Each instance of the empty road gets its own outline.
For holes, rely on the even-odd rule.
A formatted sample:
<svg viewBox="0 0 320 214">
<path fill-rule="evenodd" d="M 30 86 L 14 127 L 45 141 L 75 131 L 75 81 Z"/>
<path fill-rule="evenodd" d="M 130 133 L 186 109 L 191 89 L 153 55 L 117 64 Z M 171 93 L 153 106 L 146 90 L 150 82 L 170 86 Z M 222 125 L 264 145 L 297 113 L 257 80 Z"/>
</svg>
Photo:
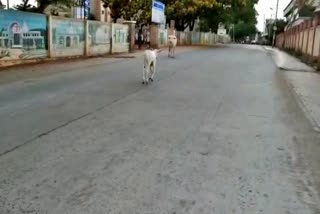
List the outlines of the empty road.
<svg viewBox="0 0 320 214">
<path fill-rule="evenodd" d="M 169 59 L 164 52 L 159 58 L 155 82 L 147 86 L 141 84 L 143 62 L 141 57 L 120 60 L 100 59 L 99 63 L 90 64 L 91 61 L 60 64 L 39 65 L 38 69 L 46 71 L 32 72 L 36 66 L 22 68 L 29 76 L 0 83 L 0 214 L 9 214 L 190 214 L 320 214 L 320 137 L 309 124 L 282 77 L 282 73 L 276 69 L 271 57 L 263 48 L 252 46 L 227 46 L 210 48 L 195 48 L 178 52 L 175 59 Z"/>
</svg>

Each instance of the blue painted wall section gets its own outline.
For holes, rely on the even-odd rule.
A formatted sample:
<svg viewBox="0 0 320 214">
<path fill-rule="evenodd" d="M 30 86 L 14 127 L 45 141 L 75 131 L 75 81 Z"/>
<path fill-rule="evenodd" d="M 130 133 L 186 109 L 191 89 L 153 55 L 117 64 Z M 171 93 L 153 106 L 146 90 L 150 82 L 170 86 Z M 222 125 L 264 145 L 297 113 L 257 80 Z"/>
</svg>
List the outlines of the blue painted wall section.
<svg viewBox="0 0 320 214">
<path fill-rule="evenodd" d="M 47 57 L 47 17 L 41 14 L 25 13 L 26 12 L 0 10 L 0 60 L 27 59 Z"/>
</svg>

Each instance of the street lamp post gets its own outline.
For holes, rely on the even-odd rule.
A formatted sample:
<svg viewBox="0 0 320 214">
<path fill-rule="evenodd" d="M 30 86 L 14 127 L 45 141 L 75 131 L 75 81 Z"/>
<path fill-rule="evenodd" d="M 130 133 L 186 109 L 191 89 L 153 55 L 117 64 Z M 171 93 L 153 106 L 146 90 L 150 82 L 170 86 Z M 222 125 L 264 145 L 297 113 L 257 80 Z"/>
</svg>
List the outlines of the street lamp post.
<svg viewBox="0 0 320 214">
<path fill-rule="evenodd" d="M 279 0 L 277 0 L 276 10 L 275 19 L 273 30 L 273 36 L 272 47 L 276 46 L 275 45 L 275 39 L 277 27 L 277 18 L 278 12 Z"/>
<path fill-rule="evenodd" d="M 9 4 L 9 0 L 7 0 L 7 7 L 8 11 L 10 7 Z"/>
</svg>

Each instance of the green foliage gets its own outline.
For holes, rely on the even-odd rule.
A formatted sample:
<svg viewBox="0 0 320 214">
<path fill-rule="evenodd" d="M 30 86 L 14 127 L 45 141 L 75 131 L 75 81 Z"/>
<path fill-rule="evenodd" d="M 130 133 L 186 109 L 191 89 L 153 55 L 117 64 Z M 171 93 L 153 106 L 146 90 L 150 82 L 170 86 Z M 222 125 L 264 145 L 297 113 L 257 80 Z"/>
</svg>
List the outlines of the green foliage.
<svg viewBox="0 0 320 214">
<path fill-rule="evenodd" d="M 122 17 L 127 20 L 132 20 L 130 19 L 136 20 L 138 24 L 143 25 L 149 24 L 151 21 L 151 8 L 152 0 L 102 0 L 104 4 L 104 7 L 109 7 L 111 10 L 111 18 L 112 16 L 114 23 L 118 19 Z"/>
<path fill-rule="evenodd" d="M 210 9 L 215 9 L 213 8 L 221 7 L 221 5 L 218 0 L 181 0 L 167 0 L 165 1 L 166 5 L 166 10 L 167 20 L 176 20 L 176 26 L 177 30 L 182 31 L 189 27 L 191 31 L 192 30 L 193 30 L 195 22 L 196 19 L 205 16 Z"/>
<path fill-rule="evenodd" d="M 183 30 L 187 27 L 193 28 L 196 19 L 203 13 L 206 8 L 211 8 L 216 7 L 220 4 L 215 0 L 161 0 L 166 6 L 166 13 L 168 22 L 170 19 L 176 20 L 176 26 L 177 30 Z M 110 8 L 112 12 L 112 17 L 115 22 L 118 18 L 123 17 L 126 19 L 130 19 L 132 18 L 140 24 L 149 24 L 151 21 L 151 10 L 152 0 L 102 0 L 105 6 Z"/>
<path fill-rule="evenodd" d="M 283 19 L 278 19 L 276 24 L 277 28 L 276 34 L 277 32 L 277 34 L 283 32 L 287 24 L 287 22 Z"/>
<path fill-rule="evenodd" d="M 219 0 L 220 6 L 208 9 L 201 18 L 200 27 L 201 31 L 209 31 L 210 29 L 215 32 L 217 31 L 218 25 L 220 22 L 224 23 L 228 28 L 234 23 L 236 28 L 235 33 L 236 38 L 242 37 L 246 30 L 248 31 L 247 34 L 248 35 L 256 32 L 255 26 L 257 22 L 256 18 L 257 14 L 256 9 L 255 11 L 254 5 L 259 1 L 255 0 Z M 227 4 L 230 7 L 226 7 Z"/>
<path fill-rule="evenodd" d="M 257 32 L 256 27 L 254 24 L 249 24 L 242 21 L 235 25 L 234 34 L 235 32 L 235 39 L 242 39 L 246 37 L 247 36 L 251 36 L 255 34 Z"/>
<path fill-rule="evenodd" d="M 299 12 L 299 16 L 302 17 L 312 17 L 314 14 L 315 7 L 311 5 L 306 4 L 305 6 L 304 4 L 304 6 L 300 8 Z"/>
<path fill-rule="evenodd" d="M 117 19 L 122 17 L 126 13 L 126 9 L 127 9 L 129 4 L 131 0 L 102 0 L 103 4 L 104 2 L 104 7 L 110 7 L 111 11 L 111 15 L 115 23 L 117 20 Z M 133 0 L 131 1 L 135 1 L 137 0 Z"/>
<path fill-rule="evenodd" d="M 0 1 L 0 9 L 3 9 L 5 7 L 1 0 Z"/>
<path fill-rule="evenodd" d="M 37 4 L 37 7 L 33 6 L 30 4 L 30 0 L 20 0 L 23 2 L 20 4 L 15 6 L 15 9 L 23 11 L 35 12 L 39 13 L 43 13 L 48 6 L 51 5 L 58 5 L 58 4 L 67 6 L 69 7 L 74 6 L 78 6 L 78 4 L 82 5 L 83 3 L 83 1 L 82 0 L 74 2 L 76 1 L 72 0 L 36 0 Z"/>
<path fill-rule="evenodd" d="M 136 21 L 140 26 L 150 24 L 151 22 L 151 10 L 152 0 L 131 0 L 124 9 L 125 9 L 125 13 L 124 11 L 123 16 L 126 20 L 130 20 L 131 18 Z"/>
<path fill-rule="evenodd" d="M 273 30 L 274 26 L 274 22 L 268 23 L 267 23 L 266 27 L 268 30 L 268 43 L 271 44 L 272 44 L 274 29 Z M 287 22 L 283 19 L 278 19 L 276 24 L 277 28 L 276 34 L 278 34 L 284 31 L 284 29 L 287 24 Z"/>
<path fill-rule="evenodd" d="M 18 5 L 17 5 L 13 7 L 17 10 L 24 11 L 30 11 L 33 7 L 29 2 L 29 0 L 22 0 L 22 3 Z"/>
</svg>

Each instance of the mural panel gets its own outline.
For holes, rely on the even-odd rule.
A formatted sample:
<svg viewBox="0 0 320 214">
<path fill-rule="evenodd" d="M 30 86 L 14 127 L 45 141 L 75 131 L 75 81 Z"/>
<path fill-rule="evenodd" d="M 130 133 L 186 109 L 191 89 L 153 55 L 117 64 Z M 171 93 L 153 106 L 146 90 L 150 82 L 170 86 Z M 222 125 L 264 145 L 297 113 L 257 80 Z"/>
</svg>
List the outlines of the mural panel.
<svg viewBox="0 0 320 214">
<path fill-rule="evenodd" d="M 53 55 L 57 57 L 66 56 L 75 56 L 84 54 L 85 38 L 84 26 L 84 22 L 76 20 L 68 19 L 54 18 L 52 21 L 52 35 Z"/>
<path fill-rule="evenodd" d="M 0 60 L 28 59 L 37 58 L 42 58 L 47 57 L 47 18 L 45 15 L 29 13 L 14 11 L 1 10 L 0 17 Z"/>
<path fill-rule="evenodd" d="M 110 43 L 111 29 L 110 24 L 101 23 L 97 22 L 89 22 L 89 27 L 88 25 L 89 31 L 89 39 L 88 37 L 89 45 L 89 54 L 92 55 L 104 54 L 109 53 L 110 49 Z"/>
<path fill-rule="evenodd" d="M 113 32 L 113 39 L 112 52 L 115 53 L 124 52 L 128 52 L 129 50 L 129 29 L 128 25 L 116 24 L 112 24 Z"/>
<path fill-rule="evenodd" d="M 192 33 L 192 37 L 191 38 L 192 44 L 200 44 L 200 32 L 190 32 Z"/>
<path fill-rule="evenodd" d="M 159 44 L 161 47 L 167 45 L 167 40 L 168 34 L 166 29 L 159 29 L 159 33 L 158 38 L 159 40 Z"/>
</svg>

